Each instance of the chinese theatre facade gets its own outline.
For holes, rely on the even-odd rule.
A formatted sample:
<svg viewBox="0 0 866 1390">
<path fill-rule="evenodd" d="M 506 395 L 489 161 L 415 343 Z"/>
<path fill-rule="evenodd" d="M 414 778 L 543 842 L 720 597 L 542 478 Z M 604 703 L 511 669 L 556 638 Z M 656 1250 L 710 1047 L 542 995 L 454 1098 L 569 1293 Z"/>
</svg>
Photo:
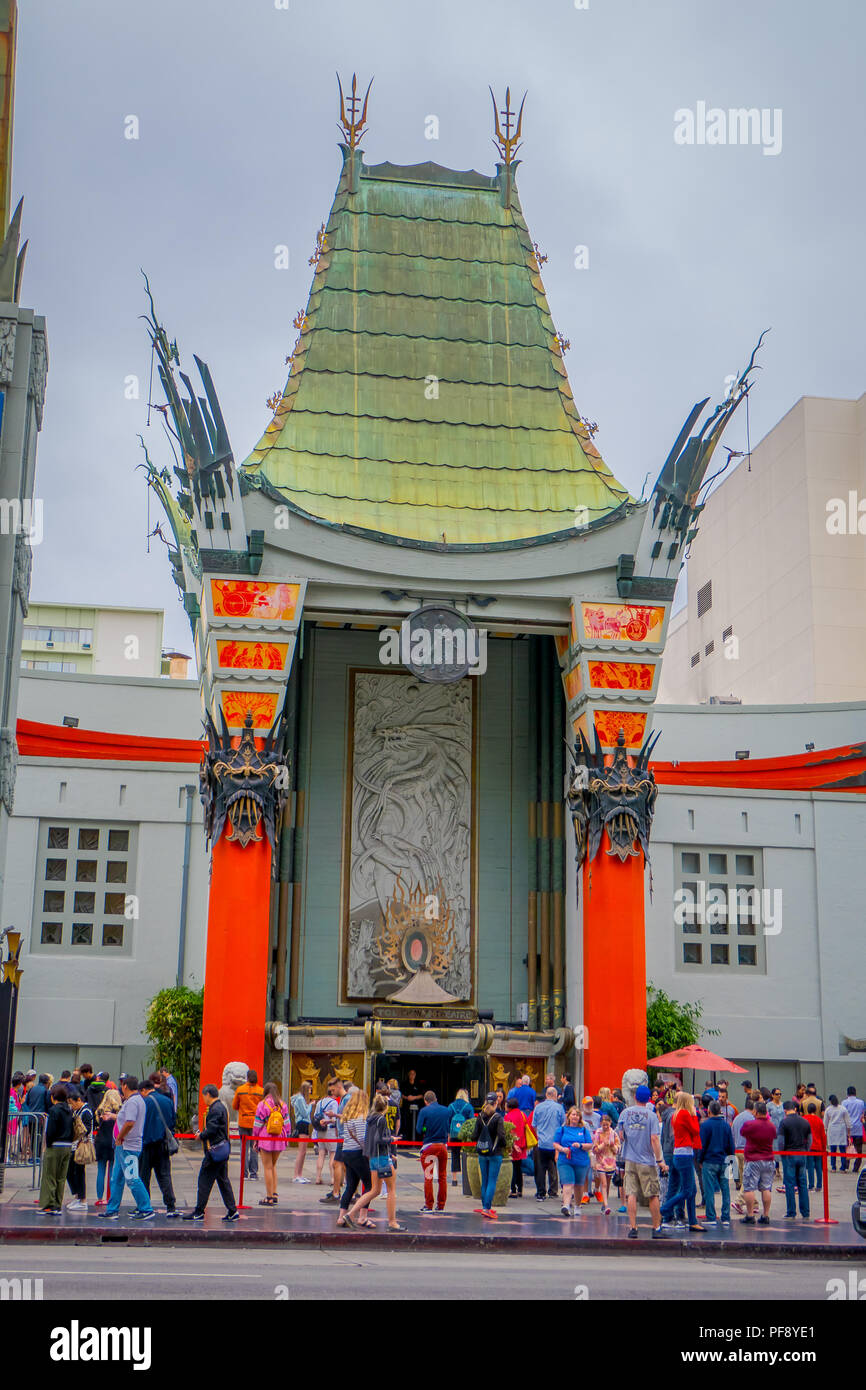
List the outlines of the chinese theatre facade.
<svg viewBox="0 0 866 1390">
<path fill-rule="evenodd" d="M 197 358 L 195 386 L 151 306 L 150 334 L 179 456 L 173 473 L 147 461 L 149 483 L 160 496 L 174 532 L 171 560 L 195 636 L 208 741 L 201 779 L 211 851 L 202 1078 L 219 1078 L 227 1061 L 241 1060 L 291 1087 L 336 1073 L 362 1083 L 415 1070 L 420 1082 L 448 1093 L 465 1084 L 473 1100 L 522 1072 L 577 1071 L 591 1090 L 646 1062 L 644 896 L 655 784 L 647 758 L 653 707 L 673 592 L 710 457 L 728 419 L 749 389 L 748 369 L 702 426 L 703 402 L 690 413 L 647 502 L 636 502 L 609 472 L 575 403 L 516 186 L 520 124 L 507 103 L 494 120 L 500 159 L 494 174 L 365 162 L 360 143 L 368 106 L 353 93 L 342 102 L 342 168 L 332 208 L 316 239 L 309 301 L 298 317 L 287 382 L 259 443 L 237 467 L 209 371 Z"/>
</svg>

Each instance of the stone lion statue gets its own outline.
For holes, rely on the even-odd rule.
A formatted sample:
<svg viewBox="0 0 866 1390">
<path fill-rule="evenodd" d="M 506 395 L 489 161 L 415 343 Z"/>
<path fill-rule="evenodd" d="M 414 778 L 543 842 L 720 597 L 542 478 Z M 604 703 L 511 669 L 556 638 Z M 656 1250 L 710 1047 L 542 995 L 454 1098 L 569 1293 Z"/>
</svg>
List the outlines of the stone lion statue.
<svg viewBox="0 0 866 1390">
<path fill-rule="evenodd" d="M 647 1073 L 643 1070 L 635 1068 L 625 1070 L 621 1084 L 621 1090 L 627 1106 L 635 1105 L 635 1091 L 640 1085 L 649 1085 Z"/>
<path fill-rule="evenodd" d="M 235 1093 L 239 1085 L 246 1082 L 248 1066 L 245 1062 L 234 1061 L 226 1064 L 223 1071 L 222 1084 L 219 1090 L 219 1098 L 226 1107 L 230 1124 L 236 1123 L 237 1117 L 232 1108 Z"/>
</svg>

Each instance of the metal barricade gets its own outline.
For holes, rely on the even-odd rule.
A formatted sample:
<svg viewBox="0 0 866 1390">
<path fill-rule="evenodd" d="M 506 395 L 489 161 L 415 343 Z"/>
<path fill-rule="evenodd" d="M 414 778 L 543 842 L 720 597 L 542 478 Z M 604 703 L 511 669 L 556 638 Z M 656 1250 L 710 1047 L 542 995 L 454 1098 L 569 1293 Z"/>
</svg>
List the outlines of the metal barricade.
<svg viewBox="0 0 866 1390">
<path fill-rule="evenodd" d="M 6 1168 L 31 1168 L 31 1188 L 35 1189 L 41 1181 L 41 1170 L 45 1131 L 47 1120 L 47 1114 L 14 1110 L 10 1107 L 7 1135 L 5 1162 Z"/>
</svg>

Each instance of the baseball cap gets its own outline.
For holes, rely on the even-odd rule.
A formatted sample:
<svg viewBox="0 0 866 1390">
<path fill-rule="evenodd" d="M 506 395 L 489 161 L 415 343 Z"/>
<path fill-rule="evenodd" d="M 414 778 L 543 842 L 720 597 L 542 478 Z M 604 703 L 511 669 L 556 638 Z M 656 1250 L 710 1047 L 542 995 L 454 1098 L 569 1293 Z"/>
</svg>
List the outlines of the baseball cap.
<svg viewBox="0 0 866 1390">
<path fill-rule="evenodd" d="M 498 1097 L 497 1092 L 492 1092 L 487 1094 L 486 1099 L 486 1103 L 494 1105 L 496 1104 Z"/>
<path fill-rule="evenodd" d="M 584 1096 L 581 1103 L 582 1107 L 590 1106 L 594 1105 L 594 1101 L 592 1096 Z"/>
<path fill-rule="evenodd" d="M 635 1093 L 635 1099 L 638 1104 L 644 1104 L 650 1101 L 651 1097 L 651 1092 L 648 1086 L 644 1085 L 637 1086 Z"/>
</svg>

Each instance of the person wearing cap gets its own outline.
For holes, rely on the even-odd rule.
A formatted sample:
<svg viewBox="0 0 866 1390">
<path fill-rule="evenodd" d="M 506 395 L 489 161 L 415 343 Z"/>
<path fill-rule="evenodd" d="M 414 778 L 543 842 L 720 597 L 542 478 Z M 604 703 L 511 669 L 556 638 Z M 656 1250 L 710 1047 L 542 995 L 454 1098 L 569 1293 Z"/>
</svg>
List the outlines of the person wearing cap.
<svg viewBox="0 0 866 1390">
<path fill-rule="evenodd" d="M 617 1130 L 622 1143 L 625 1162 L 624 1193 L 626 1198 L 629 1221 L 628 1238 L 637 1238 L 638 1234 L 636 1220 L 637 1200 L 639 1193 L 648 1202 L 652 1221 L 652 1238 L 663 1237 L 659 1211 L 659 1171 L 667 1172 L 660 1145 L 660 1127 L 658 1117 L 650 1105 L 651 1092 L 648 1086 L 641 1085 L 636 1088 L 634 1105 L 626 1107 L 620 1115 Z"/>
</svg>

